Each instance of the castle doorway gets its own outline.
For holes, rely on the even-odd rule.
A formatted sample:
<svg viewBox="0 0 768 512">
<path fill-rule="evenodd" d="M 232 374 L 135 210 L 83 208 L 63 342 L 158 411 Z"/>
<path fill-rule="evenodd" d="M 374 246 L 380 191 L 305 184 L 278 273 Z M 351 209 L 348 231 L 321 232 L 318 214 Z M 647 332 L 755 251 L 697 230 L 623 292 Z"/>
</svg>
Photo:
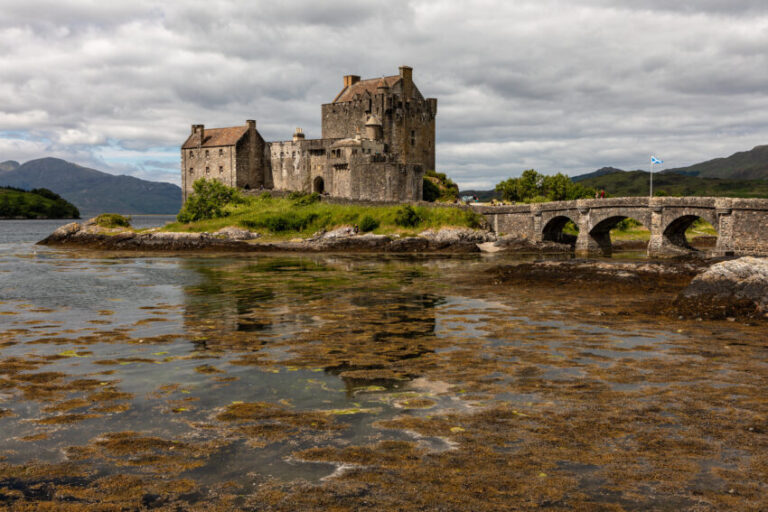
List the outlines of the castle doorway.
<svg viewBox="0 0 768 512">
<path fill-rule="evenodd" d="M 313 184 L 313 192 L 321 194 L 324 193 L 324 181 L 322 177 L 319 176 L 314 179 Z"/>
</svg>

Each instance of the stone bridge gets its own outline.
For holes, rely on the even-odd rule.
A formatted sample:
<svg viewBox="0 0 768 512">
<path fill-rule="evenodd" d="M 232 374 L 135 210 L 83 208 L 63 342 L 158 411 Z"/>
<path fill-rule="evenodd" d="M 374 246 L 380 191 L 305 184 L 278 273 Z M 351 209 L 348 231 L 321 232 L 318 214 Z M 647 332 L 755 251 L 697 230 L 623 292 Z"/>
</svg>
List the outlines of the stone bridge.
<svg viewBox="0 0 768 512">
<path fill-rule="evenodd" d="M 715 252 L 724 255 L 768 255 L 768 199 L 748 199 L 701 197 L 624 197 L 513 205 L 509 206 L 472 206 L 473 210 L 483 214 L 496 234 L 513 234 L 537 241 L 574 242 L 573 238 L 563 233 L 563 228 L 570 220 L 580 229 L 574 245 L 578 255 L 611 255 L 610 230 L 625 218 L 634 218 L 651 231 L 647 254 L 654 257 L 673 255 L 693 250 L 686 240 L 685 231 L 699 218 L 708 222 L 716 229 L 718 236 Z"/>
</svg>

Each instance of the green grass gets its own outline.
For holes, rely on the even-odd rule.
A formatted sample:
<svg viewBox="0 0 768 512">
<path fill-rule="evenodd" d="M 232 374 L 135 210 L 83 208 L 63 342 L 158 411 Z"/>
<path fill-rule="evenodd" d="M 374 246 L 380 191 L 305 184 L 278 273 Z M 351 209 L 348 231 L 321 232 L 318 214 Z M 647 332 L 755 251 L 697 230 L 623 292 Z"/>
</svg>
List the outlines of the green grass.
<svg viewBox="0 0 768 512">
<path fill-rule="evenodd" d="M 299 201 L 295 199 L 254 196 L 247 196 L 241 204 L 228 204 L 224 209 L 225 217 L 186 223 L 175 222 L 164 226 L 163 231 L 213 232 L 228 226 L 237 226 L 261 233 L 266 239 L 286 239 L 309 236 L 321 230 L 330 230 L 343 225 L 359 225 L 366 215 L 379 224 L 372 232 L 379 234 L 392 234 L 397 233 L 405 235 L 415 234 L 426 229 L 451 226 L 476 228 L 482 225 L 483 217 L 469 210 L 450 207 L 432 207 L 418 206 L 412 207 L 419 219 L 415 225 L 407 227 L 399 225 L 396 221 L 398 214 L 403 207 L 399 205 L 384 206 L 343 205 L 320 202 Z"/>
<path fill-rule="evenodd" d="M 107 228 L 126 227 L 130 227 L 130 218 L 119 214 L 109 213 L 99 214 L 95 219 L 95 223 L 100 226 Z"/>
</svg>

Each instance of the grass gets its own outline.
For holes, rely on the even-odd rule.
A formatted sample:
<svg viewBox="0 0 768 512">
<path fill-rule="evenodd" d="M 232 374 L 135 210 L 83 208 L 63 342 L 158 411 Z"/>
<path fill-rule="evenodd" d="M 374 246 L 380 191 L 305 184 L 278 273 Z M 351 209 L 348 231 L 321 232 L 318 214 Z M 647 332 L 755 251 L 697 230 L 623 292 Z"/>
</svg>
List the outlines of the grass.
<svg viewBox="0 0 768 512">
<path fill-rule="evenodd" d="M 177 232 L 213 232 L 228 226 L 238 226 L 261 234 L 268 239 L 286 239 L 309 236 L 321 230 L 329 230 L 346 225 L 359 225 L 367 216 L 379 225 L 372 231 L 377 234 L 397 234 L 408 235 L 415 234 L 427 229 L 438 229 L 444 227 L 464 227 L 477 228 L 483 224 L 483 217 L 469 210 L 452 207 L 429 206 L 416 206 L 412 207 L 418 218 L 414 226 L 404 226 L 397 224 L 398 212 L 402 215 L 403 205 L 383 206 L 344 205 L 304 201 L 299 199 L 277 198 L 262 195 L 245 197 L 241 204 L 228 204 L 223 211 L 227 216 L 188 223 L 177 222 L 166 225 L 162 230 Z M 366 224 L 371 227 L 371 220 L 365 220 Z"/>
</svg>

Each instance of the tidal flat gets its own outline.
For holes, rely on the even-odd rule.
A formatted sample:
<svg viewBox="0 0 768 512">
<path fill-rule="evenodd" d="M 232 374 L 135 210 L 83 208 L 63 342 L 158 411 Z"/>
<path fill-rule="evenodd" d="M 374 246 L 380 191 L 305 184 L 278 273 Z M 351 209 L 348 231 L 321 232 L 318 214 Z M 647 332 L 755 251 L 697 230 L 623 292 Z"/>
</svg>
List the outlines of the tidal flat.
<svg viewBox="0 0 768 512">
<path fill-rule="evenodd" d="M 178 257 L 127 257 L 7 244 L 0 255 L 0 506 L 16 510 L 609 510 L 765 510 L 768 506 L 768 347 L 766 324 L 688 319 L 654 313 L 652 306 L 674 298 L 679 282 L 658 287 L 554 282 L 547 284 L 498 277 L 498 269 L 510 263 L 509 256 L 285 255 Z"/>
</svg>

